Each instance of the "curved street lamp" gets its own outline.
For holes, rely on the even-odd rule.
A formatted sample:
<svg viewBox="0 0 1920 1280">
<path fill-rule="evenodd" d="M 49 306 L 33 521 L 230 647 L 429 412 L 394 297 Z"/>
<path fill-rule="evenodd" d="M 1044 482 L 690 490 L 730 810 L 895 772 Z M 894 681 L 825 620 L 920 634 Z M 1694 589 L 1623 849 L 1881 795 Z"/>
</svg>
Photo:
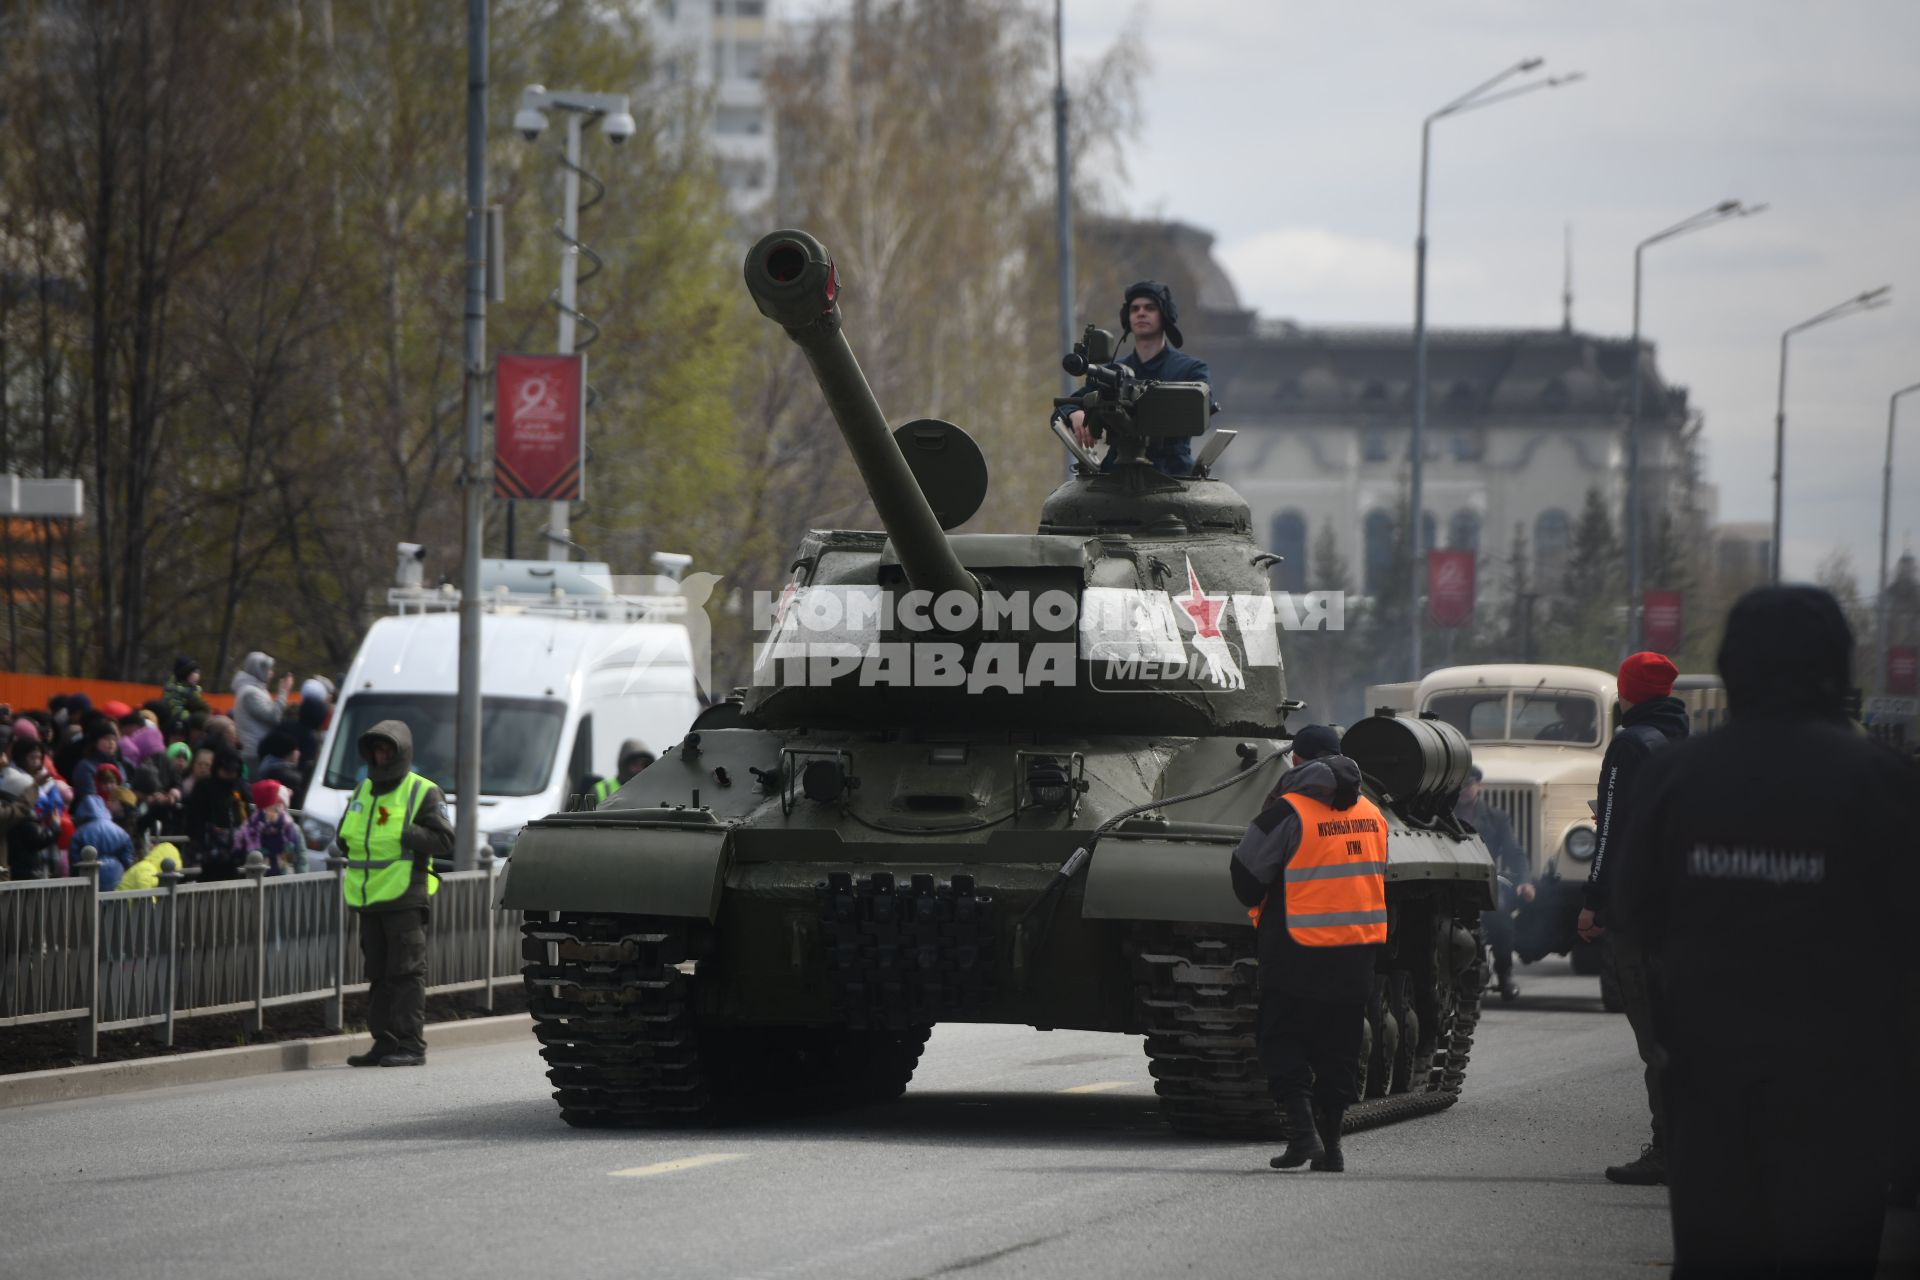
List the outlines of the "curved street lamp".
<svg viewBox="0 0 1920 1280">
<path fill-rule="evenodd" d="M 1635 249 L 1631 349 L 1632 364 L 1628 430 L 1627 491 L 1625 519 L 1628 550 L 1627 651 L 1638 651 L 1642 646 L 1641 590 L 1642 584 L 1642 561 L 1640 472 L 1638 451 L 1642 377 L 1641 336 L 1642 258 L 1645 250 L 1658 243 L 1738 217 L 1752 216 L 1767 209 L 1765 204 L 1749 206 L 1734 198 L 1695 214 L 1639 242 Z"/>
<path fill-rule="evenodd" d="M 1500 103 L 1542 89 L 1556 88 L 1583 80 L 1583 72 L 1534 80 L 1494 93 L 1495 89 L 1516 76 L 1533 72 L 1543 65 L 1545 59 L 1535 56 L 1520 61 L 1425 117 L 1422 125 L 1416 263 L 1414 336 L 1415 358 L 1410 486 L 1410 536 L 1414 569 L 1409 587 L 1411 680 L 1421 679 L 1423 626 L 1421 557 L 1423 522 L 1422 499 L 1425 421 L 1427 393 L 1427 348 L 1425 319 L 1428 201 L 1431 128 L 1440 119 Z"/>
<path fill-rule="evenodd" d="M 1777 403 L 1772 536 L 1770 551 L 1772 583 L 1779 584 L 1782 574 L 1782 524 L 1784 468 L 1785 403 L 1789 339 L 1796 334 L 1829 322 L 1890 304 L 1891 285 L 1886 285 L 1859 294 L 1784 331 L 1781 336 Z"/>
<path fill-rule="evenodd" d="M 1886 691 L 1888 647 L 1888 613 L 1886 597 L 1888 586 L 1888 557 L 1895 420 L 1898 401 L 1904 396 L 1920 391 L 1920 381 L 1893 392 L 1889 399 L 1887 434 L 1884 466 L 1879 556 L 1878 589 L 1876 595 L 1876 647 L 1878 671 L 1875 679 L 1881 689 Z"/>
</svg>

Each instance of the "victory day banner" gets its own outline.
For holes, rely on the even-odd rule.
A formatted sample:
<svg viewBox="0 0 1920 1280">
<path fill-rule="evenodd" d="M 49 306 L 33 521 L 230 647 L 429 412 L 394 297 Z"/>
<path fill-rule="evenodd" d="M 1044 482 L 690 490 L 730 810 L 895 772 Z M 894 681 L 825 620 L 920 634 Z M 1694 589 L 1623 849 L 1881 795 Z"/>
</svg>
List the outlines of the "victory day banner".
<svg viewBox="0 0 1920 1280">
<path fill-rule="evenodd" d="M 1475 595 L 1475 552 L 1468 550 L 1433 550 L 1428 552 L 1428 597 L 1431 620 L 1437 627 L 1459 627 L 1470 623 L 1473 615 Z"/>
<path fill-rule="evenodd" d="M 496 360 L 494 497 L 520 500 L 575 501 L 583 498 L 585 369 L 583 354 L 566 355 L 501 355 Z"/>
<path fill-rule="evenodd" d="M 1643 593 L 1642 610 L 1642 642 L 1648 650 L 1670 655 L 1681 646 L 1684 637 L 1682 592 L 1648 590 Z"/>
</svg>

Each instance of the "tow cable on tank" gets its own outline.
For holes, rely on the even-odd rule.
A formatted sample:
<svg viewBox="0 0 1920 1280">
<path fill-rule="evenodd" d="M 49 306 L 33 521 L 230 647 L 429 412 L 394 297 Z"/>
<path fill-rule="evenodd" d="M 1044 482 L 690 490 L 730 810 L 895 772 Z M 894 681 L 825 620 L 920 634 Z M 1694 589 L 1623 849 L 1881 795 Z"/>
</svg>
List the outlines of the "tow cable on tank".
<svg viewBox="0 0 1920 1280">
<path fill-rule="evenodd" d="M 1258 774 L 1262 767 L 1283 755 L 1285 750 L 1276 750 L 1256 759 L 1246 755 L 1234 774 L 1196 790 L 1152 801 L 1123 810 L 1098 825 L 1084 844 L 1078 846 L 1058 868 L 1053 878 L 1016 924 L 1016 936 L 1025 939 L 1021 962 L 1023 967 L 1039 949 L 1049 932 L 1065 889 L 1085 867 L 1102 836 L 1122 823 L 1140 814 L 1212 795 Z"/>
</svg>

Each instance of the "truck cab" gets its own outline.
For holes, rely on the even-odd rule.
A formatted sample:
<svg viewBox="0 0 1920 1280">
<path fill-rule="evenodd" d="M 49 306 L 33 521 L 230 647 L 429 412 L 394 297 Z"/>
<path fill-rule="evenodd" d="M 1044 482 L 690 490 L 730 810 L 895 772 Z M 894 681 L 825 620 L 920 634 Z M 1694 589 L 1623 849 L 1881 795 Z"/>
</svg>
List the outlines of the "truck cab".
<svg viewBox="0 0 1920 1280">
<path fill-rule="evenodd" d="M 1506 815 L 1529 863 L 1537 898 L 1522 912 L 1516 932 L 1517 949 L 1523 961 L 1576 950 L 1575 922 L 1597 838 L 1590 802 L 1596 797 L 1602 761 L 1619 718 L 1615 676 L 1589 667 L 1529 664 L 1491 664 L 1437 669 L 1420 681 L 1413 700 L 1416 714 L 1443 719 L 1467 737 L 1483 774 L 1482 801 Z M 1590 957 L 1579 954 L 1584 970 Z"/>
</svg>

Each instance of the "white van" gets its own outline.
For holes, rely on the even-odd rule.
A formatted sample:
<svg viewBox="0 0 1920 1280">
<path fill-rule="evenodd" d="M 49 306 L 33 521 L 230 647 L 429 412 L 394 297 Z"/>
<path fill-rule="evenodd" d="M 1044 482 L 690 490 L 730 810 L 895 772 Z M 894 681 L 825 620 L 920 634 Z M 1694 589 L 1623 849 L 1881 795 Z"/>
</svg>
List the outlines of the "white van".
<svg viewBox="0 0 1920 1280">
<path fill-rule="evenodd" d="M 589 775 L 614 777 L 620 743 L 636 737 L 657 755 L 684 736 L 700 706 L 687 628 L 672 618 L 685 615 L 680 595 L 618 595 L 605 564 L 485 561 L 481 643 L 481 789 L 478 831 L 497 853 L 509 849 L 527 822 L 563 809 Z M 464 802 L 454 787 L 459 598 L 456 592 L 403 585 L 388 594 L 397 614 L 374 622 L 347 672 L 304 806 L 302 824 L 310 852 L 326 848 L 365 769 L 356 749 L 359 736 L 381 720 L 400 719 L 412 730 L 415 770 L 442 786 L 452 809 Z"/>
</svg>

